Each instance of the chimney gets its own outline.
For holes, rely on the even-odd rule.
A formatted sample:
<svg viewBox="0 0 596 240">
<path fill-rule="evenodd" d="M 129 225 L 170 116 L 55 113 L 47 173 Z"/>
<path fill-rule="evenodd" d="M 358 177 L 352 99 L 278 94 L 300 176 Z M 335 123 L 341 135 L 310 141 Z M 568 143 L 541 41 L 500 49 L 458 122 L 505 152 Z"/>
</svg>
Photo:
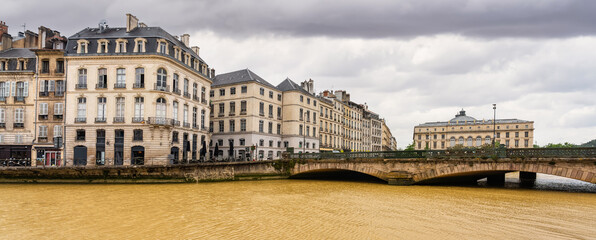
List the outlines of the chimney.
<svg viewBox="0 0 596 240">
<path fill-rule="evenodd" d="M 181 42 L 184 43 L 185 46 L 188 47 L 189 47 L 189 34 L 183 34 L 181 37 Z"/>
<path fill-rule="evenodd" d="M 139 27 L 140 27 L 144 28 L 148 26 L 146 24 L 141 22 L 140 24 L 139 22 Z"/>
<path fill-rule="evenodd" d="M 192 49 L 198 56 L 199 54 L 199 49 L 201 49 L 197 46 L 193 46 Z"/>
<path fill-rule="evenodd" d="M 214 78 L 215 76 L 215 70 L 213 67 L 211 70 L 211 78 Z"/>
<path fill-rule="evenodd" d="M 134 16 L 129 13 L 126 14 L 127 19 L 126 28 L 126 32 L 129 32 L 133 30 L 138 27 L 139 23 L 138 22 L 138 18 Z"/>
<path fill-rule="evenodd" d="M 4 21 L 0 21 L 0 38 L 4 33 L 8 33 L 8 27 Z"/>
</svg>

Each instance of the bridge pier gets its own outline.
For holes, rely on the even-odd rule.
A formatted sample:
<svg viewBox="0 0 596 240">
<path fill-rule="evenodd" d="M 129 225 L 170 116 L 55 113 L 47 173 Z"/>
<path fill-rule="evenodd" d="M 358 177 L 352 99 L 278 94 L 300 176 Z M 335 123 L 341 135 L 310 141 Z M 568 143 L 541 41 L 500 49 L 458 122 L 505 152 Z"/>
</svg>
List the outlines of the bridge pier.
<svg viewBox="0 0 596 240">
<path fill-rule="evenodd" d="M 390 173 L 387 179 L 388 184 L 391 185 L 396 185 L 403 186 L 415 184 L 411 174 L 407 172 L 403 171 L 395 171 Z"/>
<path fill-rule="evenodd" d="M 491 175 L 487 177 L 487 185 L 492 186 L 504 186 L 505 182 L 505 173 L 501 173 L 499 174 Z"/>
<path fill-rule="evenodd" d="M 525 187 L 530 188 L 534 186 L 536 178 L 536 173 L 532 172 L 528 172 L 520 171 L 519 176 L 520 183 L 520 187 Z"/>
</svg>

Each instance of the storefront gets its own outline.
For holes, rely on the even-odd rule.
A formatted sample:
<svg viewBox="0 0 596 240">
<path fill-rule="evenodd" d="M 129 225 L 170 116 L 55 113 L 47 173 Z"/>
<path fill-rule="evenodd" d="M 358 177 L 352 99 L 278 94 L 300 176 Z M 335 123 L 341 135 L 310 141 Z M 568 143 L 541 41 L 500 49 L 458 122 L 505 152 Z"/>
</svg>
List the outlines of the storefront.
<svg viewBox="0 0 596 240">
<path fill-rule="evenodd" d="M 61 151 L 60 149 L 52 148 L 44 148 L 36 147 L 37 159 L 37 164 L 40 165 L 40 164 L 46 166 L 61 166 L 62 164 L 62 156 Z"/>
<path fill-rule="evenodd" d="M 32 145 L 0 145 L 0 165 L 24 166 L 31 166 L 31 151 Z"/>
</svg>

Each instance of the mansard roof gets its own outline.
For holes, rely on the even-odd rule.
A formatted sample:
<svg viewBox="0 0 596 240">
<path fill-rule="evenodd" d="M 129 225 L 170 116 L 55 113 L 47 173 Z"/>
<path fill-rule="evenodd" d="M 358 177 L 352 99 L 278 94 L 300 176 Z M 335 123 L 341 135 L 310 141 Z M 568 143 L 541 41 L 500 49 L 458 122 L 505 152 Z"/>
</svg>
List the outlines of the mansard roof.
<svg viewBox="0 0 596 240">
<path fill-rule="evenodd" d="M 284 92 L 289 91 L 300 91 L 305 94 L 309 95 L 314 96 L 314 95 L 305 90 L 298 84 L 292 81 L 291 79 L 287 78 L 278 85 L 277 86 L 278 89 Z"/>
<path fill-rule="evenodd" d="M 276 87 L 265 80 L 250 70 L 248 69 L 242 69 L 244 70 L 239 70 L 232 72 L 217 75 L 214 79 L 212 85 L 213 87 L 232 84 L 247 82 L 256 82 L 272 88 L 277 89 Z"/>
<path fill-rule="evenodd" d="M 27 48 L 11 48 L 4 50 L 0 51 L 0 58 L 35 58 L 36 56 L 34 52 Z"/>
</svg>

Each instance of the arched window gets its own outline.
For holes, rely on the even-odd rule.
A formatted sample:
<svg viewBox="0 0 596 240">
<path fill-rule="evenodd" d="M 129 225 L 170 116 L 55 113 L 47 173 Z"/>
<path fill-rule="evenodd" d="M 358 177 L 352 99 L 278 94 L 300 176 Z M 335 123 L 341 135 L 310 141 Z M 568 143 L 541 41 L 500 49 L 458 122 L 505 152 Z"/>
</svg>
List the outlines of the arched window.
<svg viewBox="0 0 596 240">
<path fill-rule="evenodd" d="M 467 139 L 467 144 L 465 145 L 469 147 L 473 146 L 473 139 L 470 135 Z"/>
<path fill-rule="evenodd" d="M 482 138 L 479 136 L 477 136 L 476 141 L 476 146 L 481 146 L 482 144 Z"/>
<path fill-rule="evenodd" d="M 156 90 L 167 91 L 167 72 L 165 69 L 161 68 L 159 68 L 157 72 L 157 77 Z"/>
<path fill-rule="evenodd" d="M 456 145 L 456 141 L 455 137 L 451 137 L 450 140 L 450 147 L 454 147 Z"/>
<path fill-rule="evenodd" d="M 164 123 L 165 124 L 166 111 L 167 109 L 166 100 L 163 98 L 159 98 L 157 99 L 156 112 L 156 117 L 157 121 L 160 121 Z"/>
<path fill-rule="evenodd" d="M 464 138 L 462 137 L 461 136 L 458 140 L 458 144 L 462 145 L 463 147 L 464 143 Z"/>
<path fill-rule="evenodd" d="M 490 136 L 486 136 L 485 139 L 485 144 L 492 144 L 491 137 Z"/>
</svg>

